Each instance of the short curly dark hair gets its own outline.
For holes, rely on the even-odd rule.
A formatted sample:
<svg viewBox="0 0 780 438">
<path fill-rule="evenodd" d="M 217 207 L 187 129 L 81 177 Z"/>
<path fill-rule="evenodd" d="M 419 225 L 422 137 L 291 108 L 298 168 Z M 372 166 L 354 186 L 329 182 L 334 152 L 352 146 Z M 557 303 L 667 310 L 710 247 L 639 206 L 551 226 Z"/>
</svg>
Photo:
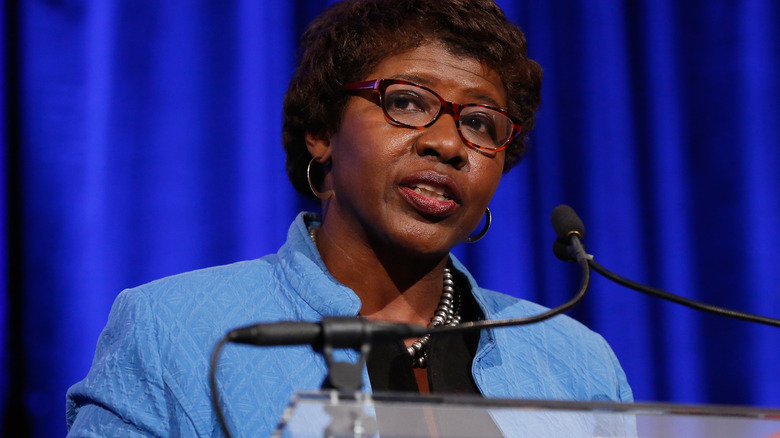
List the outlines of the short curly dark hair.
<svg viewBox="0 0 780 438">
<path fill-rule="evenodd" d="M 499 74 L 507 91 L 509 113 L 520 121 L 524 132 L 507 146 L 504 172 L 508 172 L 521 158 L 526 149 L 527 135 L 535 126 L 535 113 L 540 101 L 542 70 L 538 64 L 527 57 L 527 44 L 522 31 L 507 20 L 502 10 L 491 0 L 342 0 L 333 5 L 314 20 L 302 36 L 300 61 L 285 96 L 283 114 L 283 143 L 286 153 L 286 169 L 292 184 L 299 193 L 312 197 L 306 178 L 306 166 L 312 158 L 305 144 L 305 133 L 325 137 L 336 132 L 342 120 L 348 97 L 340 88 L 344 84 L 361 80 L 385 58 L 411 50 L 429 42 L 441 42 L 452 54 L 479 60 Z"/>
</svg>

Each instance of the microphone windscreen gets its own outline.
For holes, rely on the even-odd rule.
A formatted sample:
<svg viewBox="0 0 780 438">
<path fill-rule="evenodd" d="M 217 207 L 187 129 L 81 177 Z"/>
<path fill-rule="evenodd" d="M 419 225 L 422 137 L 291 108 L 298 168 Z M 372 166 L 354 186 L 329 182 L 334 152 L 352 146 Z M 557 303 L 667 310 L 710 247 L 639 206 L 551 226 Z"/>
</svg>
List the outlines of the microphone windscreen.
<svg viewBox="0 0 780 438">
<path fill-rule="evenodd" d="M 554 208 L 551 215 L 551 221 L 554 229 L 559 239 L 568 244 L 570 234 L 575 233 L 579 234 L 579 238 L 582 240 L 585 236 L 584 224 L 573 209 L 567 205 L 561 204 Z"/>
</svg>

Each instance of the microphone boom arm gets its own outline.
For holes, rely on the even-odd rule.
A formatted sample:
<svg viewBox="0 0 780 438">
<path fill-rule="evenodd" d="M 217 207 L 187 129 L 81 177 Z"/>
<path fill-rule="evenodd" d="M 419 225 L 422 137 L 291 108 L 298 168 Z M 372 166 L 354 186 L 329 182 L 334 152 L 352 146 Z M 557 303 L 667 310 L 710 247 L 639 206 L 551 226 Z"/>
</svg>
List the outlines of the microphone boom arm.
<svg viewBox="0 0 780 438">
<path fill-rule="evenodd" d="M 623 277 L 607 269 L 597 262 L 591 257 L 588 262 L 593 270 L 610 280 L 616 283 L 642 293 L 676 303 L 696 310 L 733 318 L 767 325 L 776 327 L 780 327 L 780 320 L 752 314 L 722 308 L 682 297 L 660 289 L 638 283 Z"/>
</svg>

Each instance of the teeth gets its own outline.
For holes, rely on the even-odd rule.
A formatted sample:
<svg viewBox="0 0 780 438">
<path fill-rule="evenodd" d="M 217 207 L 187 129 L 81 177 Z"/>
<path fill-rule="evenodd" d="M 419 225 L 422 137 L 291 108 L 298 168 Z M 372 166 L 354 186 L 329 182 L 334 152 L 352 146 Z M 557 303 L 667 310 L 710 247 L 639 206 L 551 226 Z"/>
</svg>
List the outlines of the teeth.
<svg viewBox="0 0 780 438">
<path fill-rule="evenodd" d="M 425 184 L 420 184 L 413 187 L 413 189 L 416 193 L 432 198 L 439 200 L 445 201 L 451 199 L 443 193 L 443 191 L 432 186 Z"/>
</svg>

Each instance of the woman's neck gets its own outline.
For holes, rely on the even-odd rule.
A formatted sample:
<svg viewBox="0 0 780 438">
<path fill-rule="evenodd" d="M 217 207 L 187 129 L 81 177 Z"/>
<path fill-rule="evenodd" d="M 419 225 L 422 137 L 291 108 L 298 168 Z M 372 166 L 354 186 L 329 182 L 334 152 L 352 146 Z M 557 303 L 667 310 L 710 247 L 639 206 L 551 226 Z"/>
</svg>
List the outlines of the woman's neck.
<svg viewBox="0 0 780 438">
<path fill-rule="evenodd" d="M 402 250 L 363 243 L 351 236 L 340 239 L 332 233 L 320 228 L 316 239 L 319 252 L 330 273 L 341 283 L 352 289 L 362 301 L 361 316 L 372 319 L 427 325 L 437 306 L 442 292 L 443 277 L 448 258 L 446 254 L 440 257 L 422 258 L 414 258 Z"/>
</svg>

